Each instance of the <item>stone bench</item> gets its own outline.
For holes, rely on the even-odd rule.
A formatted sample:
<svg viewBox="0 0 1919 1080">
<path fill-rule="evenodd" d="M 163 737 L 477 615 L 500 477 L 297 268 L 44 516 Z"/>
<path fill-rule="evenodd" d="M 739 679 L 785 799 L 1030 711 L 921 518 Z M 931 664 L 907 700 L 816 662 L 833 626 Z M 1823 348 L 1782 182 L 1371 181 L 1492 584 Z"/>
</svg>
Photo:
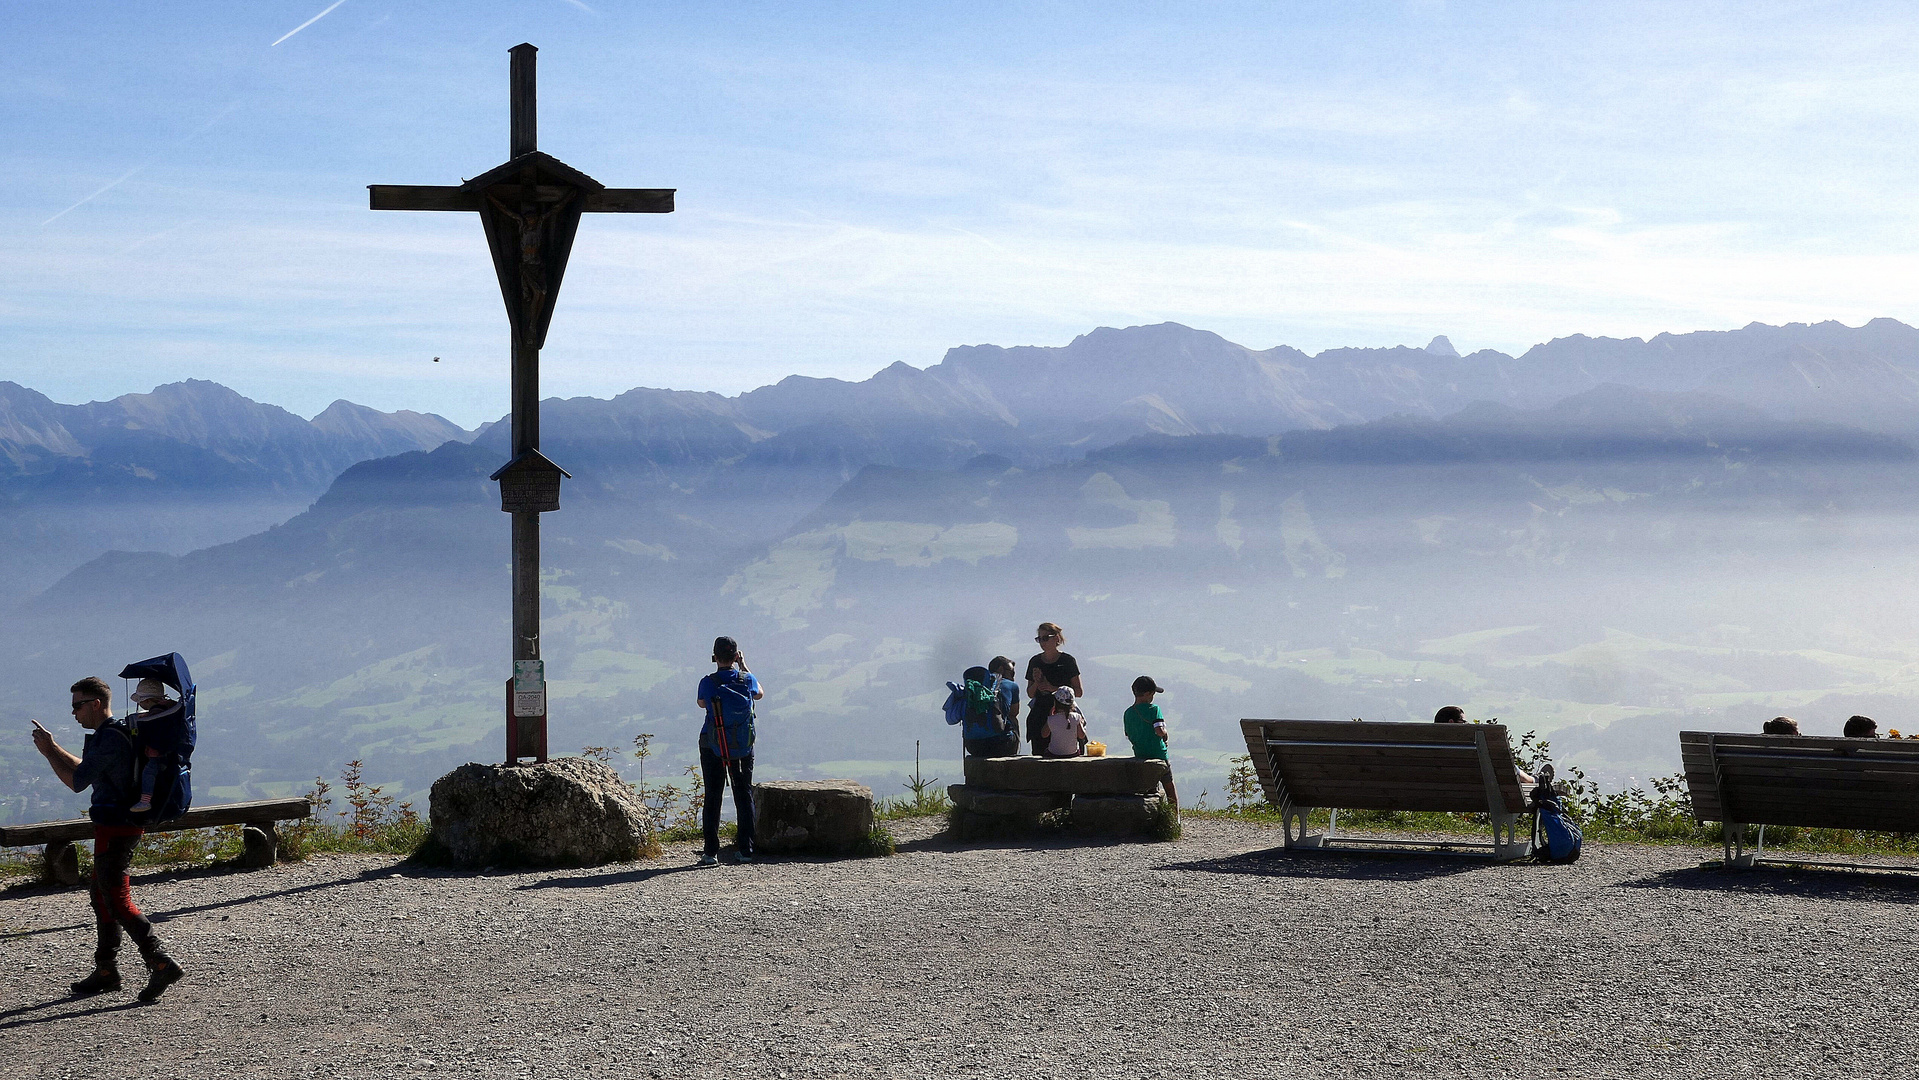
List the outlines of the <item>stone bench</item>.
<svg viewBox="0 0 1919 1080">
<path fill-rule="evenodd" d="M 242 824 L 243 865 L 250 868 L 270 866 L 277 860 L 278 844 L 276 821 L 307 818 L 312 807 L 304 797 L 198 807 L 149 830 L 153 834 Z M 16 826 L 0 826 L 0 846 L 46 845 L 42 878 L 52 885 L 79 885 L 78 853 L 73 843 L 94 837 L 94 823 L 87 818 Z"/>
<path fill-rule="evenodd" d="M 815 781 L 775 781 L 754 783 L 754 830 L 757 850 L 772 854 L 789 853 L 852 854 L 860 850 L 872 834 L 876 822 L 873 796 L 868 786 L 849 780 L 819 780 Z"/>
<path fill-rule="evenodd" d="M 1047 758 L 1019 756 L 994 758 L 968 757 L 964 760 L 965 784 L 949 786 L 947 795 L 962 813 L 998 823 L 1031 825 L 1048 811 L 1068 809 L 1075 828 L 1098 833 L 1138 833 L 1148 829 L 1159 809 L 1159 787 L 1168 774 L 1168 764 L 1160 760 L 1128 757 Z"/>
</svg>

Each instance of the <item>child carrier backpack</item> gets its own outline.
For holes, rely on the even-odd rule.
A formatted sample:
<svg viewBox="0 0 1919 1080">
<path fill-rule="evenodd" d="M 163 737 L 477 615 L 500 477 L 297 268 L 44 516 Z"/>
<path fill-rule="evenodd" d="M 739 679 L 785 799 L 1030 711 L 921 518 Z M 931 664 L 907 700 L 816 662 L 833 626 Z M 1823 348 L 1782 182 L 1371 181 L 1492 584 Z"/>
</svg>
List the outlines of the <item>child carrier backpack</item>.
<svg viewBox="0 0 1919 1080">
<path fill-rule="evenodd" d="M 1579 859 L 1583 845 L 1583 831 L 1567 811 L 1561 798 L 1552 784 L 1553 768 L 1548 764 L 1541 771 L 1539 782 L 1532 795 L 1536 822 L 1535 855 L 1541 862 L 1569 864 Z"/>
<path fill-rule="evenodd" d="M 962 725 L 962 737 L 969 740 L 998 738 L 1012 729 L 1011 719 L 1006 715 L 1003 701 L 998 691 L 999 679 L 982 667 L 973 667 L 964 672 L 961 684 L 947 683 L 950 691 L 944 710 L 948 725 Z"/>
<path fill-rule="evenodd" d="M 136 785 L 146 770 L 159 770 L 153 789 L 153 810 L 142 820 L 149 825 L 177 818 L 191 808 L 190 760 L 196 744 L 196 688 L 183 657 L 175 652 L 126 666 L 119 675 L 125 680 L 156 679 L 180 694 L 177 703 L 158 715 L 129 717 L 136 759 Z M 150 757 L 149 750 L 158 752 Z"/>
<path fill-rule="evenodd" d="M 714 692 L 708 702 L 707 722 L 702 732 L 702 745 L 711 750 L 725 762 L 752 756 L 756 736 L 754 707 L 748 675 L 735 669 L 728 668 L 714 673 Z"/>
</svg>

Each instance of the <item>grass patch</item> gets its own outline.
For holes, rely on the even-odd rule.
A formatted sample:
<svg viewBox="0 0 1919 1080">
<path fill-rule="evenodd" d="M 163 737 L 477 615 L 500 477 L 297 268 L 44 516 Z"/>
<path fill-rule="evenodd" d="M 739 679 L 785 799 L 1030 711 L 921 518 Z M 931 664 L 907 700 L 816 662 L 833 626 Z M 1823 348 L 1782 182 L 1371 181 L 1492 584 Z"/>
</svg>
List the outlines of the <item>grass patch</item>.
<svg viewBox="0 0 1919 1080">
<path fill-rule="evenodd" d="M 854 849 L 853 854 L 859 858 L 886 857 L 895 854 L 897 847 L 896 837 L 883 825 L 877 824 Z"/>
<path fill-rule="evenodd" d="M 1183 831 L 1179 810 L 1163 799 L 1156 804 L 1145 834 L 1152 840 L 1160 842 L 1176 841 L 1181 838 Z"/>
</svg>

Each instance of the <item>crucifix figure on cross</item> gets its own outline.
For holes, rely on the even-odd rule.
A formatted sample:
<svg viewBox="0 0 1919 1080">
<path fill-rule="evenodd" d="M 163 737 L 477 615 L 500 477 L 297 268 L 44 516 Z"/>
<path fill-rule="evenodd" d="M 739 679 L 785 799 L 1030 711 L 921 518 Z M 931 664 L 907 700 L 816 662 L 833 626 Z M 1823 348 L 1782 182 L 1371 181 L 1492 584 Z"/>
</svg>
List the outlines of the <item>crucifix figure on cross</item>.
<svg viewBox="0 0 1919 1080">
<path fill-rule="evenodd" d="M 611 189 L 536 148 L 536 47 L 523 43 L 510 50 L 510 160 L 458 186 L 369 185 L 371 209 L 479 212 L 512 328 L 511 393 L 512 459 L 491 477 L 501 484 L 502 509 L 512 515 L 512 657 L 515 677 L 507 683 L 507 764 L 525 757 L 547 760 L 544 664 L 540 652 L 539 513 L 558 510 L 560 479 L 569 475 L 539 452 L 539 358 L 581 215 L 586 212 L 667 213 L 674 211 L 674 189 Z"/>
</svg>

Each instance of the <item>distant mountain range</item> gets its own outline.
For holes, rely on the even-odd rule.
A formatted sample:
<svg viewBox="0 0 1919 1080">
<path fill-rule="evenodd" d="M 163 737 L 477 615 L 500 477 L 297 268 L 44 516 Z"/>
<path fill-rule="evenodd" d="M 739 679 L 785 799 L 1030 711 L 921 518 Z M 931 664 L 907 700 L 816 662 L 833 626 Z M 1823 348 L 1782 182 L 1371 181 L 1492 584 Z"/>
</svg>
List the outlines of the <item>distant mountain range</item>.
<svg viewBox="0 0 1919 1080">
<path fill-rule="evenodd" d="M 113 548 L 182 552 L 241 536 L 284 520 L 304 507 L 348 467 L 361 460 L 434 447 L 469 434 L 440 416 L 408 412 L 384 413 L 341 400 L 309 422 L 276 406 L 254 402 L 217 383 L 191 380 L 105 401 L 66 406 L 12 382 L 0 382 L 0 556 L 10 571 L 0 578 L 0 603 L 45 586 L 74 565 Z"/>
<path fill-rule="evenodd" d="M 1059 349 L 960 347 L 925 371 L 897 364 L 861 382 L 796 377 L 737 396 L 650 389 L 544 403 L 545 451 L 575 475 L 546 525 L 547 641 L 560 741 L 616 746 L 638 729 L 660 731 L 663 762 L 686 757 L 684 683 L 715 632 L 738 632 L 770 685 L 764 745 L 779 770 L 882 778 L 939 728 L 910 722 L 964 662 L 1017 649 L 1039 618 L 1064 620 L 1097 682 L 1093 706 L 1117 714 L 1112 680 L 1149 669 L 1177 682 L 1186 769 L 1217 770 L 1240 714 L 1418 716 L 1445 702 L 1565 730 L 1596 769 L 1664 768 L 1663 743 L 1618 732 L 1667 730 L 1691 709 L 1787 708 L 1828 695 L 1902 701 L 1886 681 L 1909 663 L 1899 630 L 1909 537 L 1918 536 L 1919 330 L 1879 319 L 1633 339 L 1560 338 L 1516 358 L 1486 350 L 1461 357 L 1443 337 L 1425 348 L 1254 351 L 1176 324 L 1092 332 Z M 278 794 L 357 755 L 409 791 L 461 759 L 493 756 L 506 622 L 507 528 L 488 474 L 507 457 L 505 423 L 470 434 L 438 417 L 336 404 L 310 422 L 206 382 L 76 407 L 0 383 L 0 546 L 14 603 L 0 622 L 0 710 L 45 709 L 77 672 L 180 648 L 203 676 L 209 791 Z M 126 615 L 81 621 L 70 615 L 103 591 L 134 598 Z M 0 775 L 26 777 L 32 764 L 0 744 Z"/>
</svg>

